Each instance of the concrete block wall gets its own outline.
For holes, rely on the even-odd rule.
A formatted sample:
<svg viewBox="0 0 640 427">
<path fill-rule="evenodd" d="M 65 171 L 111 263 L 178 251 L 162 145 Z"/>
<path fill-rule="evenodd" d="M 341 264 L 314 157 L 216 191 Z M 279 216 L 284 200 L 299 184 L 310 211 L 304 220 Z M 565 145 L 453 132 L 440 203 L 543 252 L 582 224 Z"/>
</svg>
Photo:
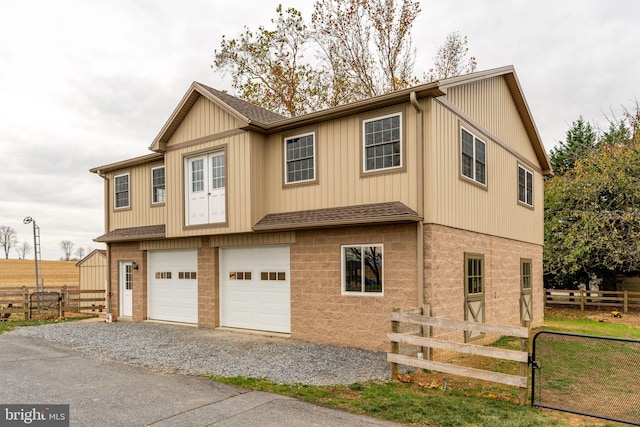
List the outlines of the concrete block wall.
<svg viewBox="0 0 640 427">
<path fill-rule="evenodd" d="M 204 238 L 202 245 L 198 250 L 198 326 L 213 328 L 219 326 L 219 249 L 214 247 L 210 247 L 208 239 Z"/>
<path fill-rule="evenodd" d="M 520 326 L 520 259 L 531 259 L 532 263 L 534 308 L 532 327 L 541 325 L 544 317 L 543 309 L 542 246 L 478 233 L 433 224 L 425 225 L 425 298 L 432 316 L 465 321 L 465 292 L 464 261 L 465 253 L 484 254 L 485 276 L 485 323 Z M 459 341 L 464 340 L 463 333 L 457 333 L 455 339 Z M 449 332 L 439 331 L 444 334 Z"/>
<path fill-rule="evenodd" d="M 377 225 L 296 232 L 296 242 L 291 245 L 291 337 L 321 343 L 387 351 L 390 347 L 386 335 L 390 330 L 390 323 L 387 319 L 388 313 L 395 307 L 408 308 L 417 306 L 416 272 L 417 268 L 416 249 L 416 224 Z M 341 280 L 341 245 L 383 243 L 384 292 L 383 296 L 371 295 L 343 295 Z"/>
</svg>

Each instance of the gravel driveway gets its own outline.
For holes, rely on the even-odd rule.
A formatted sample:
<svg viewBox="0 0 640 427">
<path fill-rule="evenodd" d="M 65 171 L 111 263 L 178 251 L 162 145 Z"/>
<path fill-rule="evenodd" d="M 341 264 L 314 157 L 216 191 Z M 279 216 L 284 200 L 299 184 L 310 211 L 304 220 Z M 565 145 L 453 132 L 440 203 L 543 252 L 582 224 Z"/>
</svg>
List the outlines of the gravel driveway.
<svg viewBox="0 0 640 427">
<path fill-rule="evenodd" d="M 77 321 L 30 327 L 21 327 L 6 333 L 34 337 L 55 342 L 64 347 L 72 348 L 95 358 L 118 361 L 148 368 L 160 373 L 178 373 L 191 375 L 212 374 L 228 377 L 234 376 L 261 377 L 280 383 L 294 384 L 299 383 L 316 385 L 349 384 L 371 380 L 388 380 L 391 370 L 386 360 L 386 353 L 343 347 L 314 344 L 297 340 L 185 326 L 144 322 L 118 322 L 109 324 L 102 322 L 81 322 Z"/>
</svg>

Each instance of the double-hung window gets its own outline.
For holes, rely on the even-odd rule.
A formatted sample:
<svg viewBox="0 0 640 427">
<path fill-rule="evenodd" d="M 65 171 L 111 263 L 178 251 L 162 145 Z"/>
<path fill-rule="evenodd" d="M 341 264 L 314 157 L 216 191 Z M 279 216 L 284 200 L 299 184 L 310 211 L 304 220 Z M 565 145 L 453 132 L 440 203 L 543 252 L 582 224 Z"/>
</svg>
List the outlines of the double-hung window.
<svg viewBox="0 0 640 427">
<path fill-rule="evenodd" d="M 461 172 L 463 176 L 483 185 L 486 185 L 486 143 L 481 139 L 464 128 L 461 127 Z"/>
<path fill-rule="evenodd" d="M 126 208 L 130 207 L 130 185 L 129 180 L 130 176 L 128 172 L 127 174 L 118 175 L 114 177 L 114 208 Z"/>
<path fill-rule="evenodd" d="M 363 172 L 369 172 L 383 169 L 398 168 L 402 167 L 402 113 L 393 114 L 363 121 Z"/>
<path fill-rule="evenodd" d="M 518 201 L 528 206 L 533 207 L 533 173 L 527 169 L 520 165 L 518 165 Z"/>
<path fill-rule="evenodd" d="M 152 203 L 156 204 L 165 203 L 165 167 L 163 166 L 151 168 L 152 192 Z"/>
<path fill-rule="evenodd" d="M 346 294 L 377 294 L 379 295 L 383 293 L 383 244 L 370 244 L 368 245 L 348 245 L 342 246 L 342 291 Z"/>
<path fill-rule="evenodd" d="M 285 138 L 284 142 L 285 148 L 285 183 L 288 184 L 315 180 L 315 132 L 303 134 L 291 137 Z"/>
</svg>

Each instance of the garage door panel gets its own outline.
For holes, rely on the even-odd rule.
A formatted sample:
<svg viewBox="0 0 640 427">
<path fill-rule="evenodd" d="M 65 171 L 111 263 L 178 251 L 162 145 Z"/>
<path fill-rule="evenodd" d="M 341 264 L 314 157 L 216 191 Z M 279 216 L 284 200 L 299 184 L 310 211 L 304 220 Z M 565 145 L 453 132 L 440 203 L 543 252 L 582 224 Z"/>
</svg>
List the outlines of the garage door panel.
<svg viewBox="0 0 640 427">
<path fill-rule="evenodd" d="M 187 277 L 191 277 L 192 273 L 197 278 L 197 250 L 172 250 L 168 251 L 148 251 L 148 318 L 155 320 L 161 320 L 188 323 L 198 323 L 198 279 L 186 278 L 184 273 L 188 273 Z"/>
<path fill-rule="evenodd" d="M 290 333 L 290 311 L 289 246 L 264 247 L 227 248 L 221 249 L 221 295 L 220 310 L 222 326 Z M 247 272 L 251 274 L 247 280 Z"/>
</svg>

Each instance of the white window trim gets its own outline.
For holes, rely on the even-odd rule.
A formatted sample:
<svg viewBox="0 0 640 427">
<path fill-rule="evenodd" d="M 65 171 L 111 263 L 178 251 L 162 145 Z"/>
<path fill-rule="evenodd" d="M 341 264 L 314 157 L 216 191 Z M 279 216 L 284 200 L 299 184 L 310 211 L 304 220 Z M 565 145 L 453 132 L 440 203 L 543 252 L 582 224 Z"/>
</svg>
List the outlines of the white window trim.
<svg viewBox="0 0 640 427">
<path fill-rule="evenodd" d="M 362 120 L 362 138 L 361 142 L 362 152 L 362 171 L 365 173 L 373 173 L 382 171 L 400 169 L 404 167 L 403 160 L 404 151 L 403 128 L 404 125 L 403 120 L 403 112 L 396 112 L 390 114 L 369 118 Z M 399 155 L 400 159 L 400 164 L 397 166 L 386 167 L 374 169 L 367 169 L 366 144 L 365 145 L 366 133 L 366 124 L 370 122 L 381 120 L 395 116 L 399 116 L 399 135 L 400 151 Z"/>
<path fill-rule="evenodd" d="M 115 175 L 113 179 L 113 201 L 114 209 L 125 209 L 130 208 L 131 204 L 131 177 L 129 172 L 123 174 Z M 128 201 L 127 205 L 117 206 L 117 187 L 116 183 L 117 179 L 124 176 L 127 176 L 127 195 L 128 195 L 127 199 Z"/>
<path fill-rule="evenodd" d="M 460 126 L 459 144 L 460 150 L 460 176 L 464 179 L 485 187 L 487 186 L 488 177 L 487 156 L 487 145 L 486 141 L 478 136 L 473 132 L 464 126 Z M 462 131 L 465 131 L 470 134 L 473 138 L 473 153 L 472 166 L 473 177 L 469 177 L 463 173 L 463 147 L 462 149 L 463 140 Z M 476 176 L 476 140 L 477 140 L 483 143 L 485 148 L 485 155 L 484 164 L 485 168 L 484 173 L 484 182 L 479 181 Z"/>
<path fill-rule="evenodd" d="M 152 204 L 156 205 L 157 204 L 164 204 L 166 201 L 166 169 L 164 165 L 160 166 L 159 166 L 151 168 L 151 198 Z M 154 192 L 154 171 L 158 169 L 164 169 L 165 171 L 164 180 L 165 178 L 164 187 L 164 200 L 162 201 L 158 201 L 154 200 L 155 193 Z"/>
<path fill-rule="evenodd" d="M 317 140 L 315 131 L 285 137 L 283 142 L 284 152 L 284 178 L 285 184 L 297 184 L 301 183 L 312 182 L 316 180 L 316 168 L 317 146 L 316 142 Z M 309 179 L 297 181 L 288 181 L 288 166 L 289 160 L 287 157 L 287 141 L 292 139 L 301 138 L 309 135 L 313 135 L 313 177 Z"/>
<path fill-rule="evenodd" d="M 384 250 L 384 245 L 381 243 L 376 243 L 374 244 L 355 244 L 341 245 L 340 255 L 341 257 L 341 295 L 358 296 L 384 296 L 385 283 Z M 345 265 L 345 249 L 354 247 L 366 248 L 373 247 L 378 247 L 381 249 L 382 261 L 382 291 L 380 292 L 349 291 L 346 290 L 345 275 L 346 266 Z"/>
<path fill-rule="evenodd" d="M 518 203 L 524 206 L 532 208 L 534 207 L 534 197 L 535 193 L 534 182 L 534 173 L 530 170 L 518 163 L 517 187 L 517 193 Z M 531 199 L 530 203 L 525 200 L 524 201 L 520 199 L 520 194 L 519 190 L 520 186 L 520 169 L 525 170 L 525 198 L 526 200 L 526 196 L 527 178 L 529 173 L 531 180 Z"/>
</svg>

